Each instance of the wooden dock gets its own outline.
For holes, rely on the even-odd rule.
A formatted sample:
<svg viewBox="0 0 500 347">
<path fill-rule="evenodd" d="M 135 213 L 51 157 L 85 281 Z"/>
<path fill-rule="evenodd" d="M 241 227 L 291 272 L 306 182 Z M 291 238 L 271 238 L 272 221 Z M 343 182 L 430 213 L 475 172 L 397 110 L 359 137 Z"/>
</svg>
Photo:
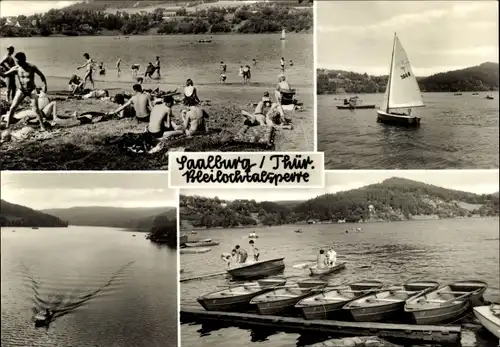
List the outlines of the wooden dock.
<svg viewBox="0 0 500 347">
<path fill-rule="evenodd" d="M 420 325 L 356 322 L 325 320 L 307 320 L 300 318 L 276 316 L 267 316 L 255 314 L 208 311 L 191 307 L 181 307 L 180 318 L 182 323 L 201 322 L 219 322 L 247 328 L 253 328 L 266 327 L 281 331 L 294 333 L 311 332 L 329 335 L 352 336 L 371 336 L 375 335 L 381 338 L 407 343 L 437 343 L 443 345 L 458 346 L 461 340 L 461 326 L 438 326 Z"/>
</svg>

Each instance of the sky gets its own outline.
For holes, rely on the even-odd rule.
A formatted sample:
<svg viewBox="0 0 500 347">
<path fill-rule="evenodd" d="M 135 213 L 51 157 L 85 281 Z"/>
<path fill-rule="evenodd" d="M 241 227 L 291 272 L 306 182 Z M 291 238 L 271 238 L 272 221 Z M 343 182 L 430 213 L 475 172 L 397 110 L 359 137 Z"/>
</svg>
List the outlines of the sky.
<svg viewBox="0 0 500 347">
<path fill-rule="evenodd" d="M 389 70 L 394 33 L 396 32 L 407 54 L 413 70 L 417 76 L 427 76 L 434 73 L 448 71 L 478 65 L 484 62 L 498 62 L 498 1 L 317 1 L 316 20 L 317 68 L 346 70 L 374 75 L 387 75 Z"/>
<path fill-rule="evenodd" d="M 80 1 L 47 1 L 39 0 L 41 1 L 17 0 L 0 0 L 0 17 L 6 17 L 24 15 L 28 16 L 29 15 L 46 12 L 51 9 L 57 9 L 65 7 Z"/>
<path fill-rule="evenodd" d="M 177 190 L 168 188 L 168 175 L 164 172 L 146 173 L 88 172 L 83 173 L 73 172 L 66 173 L 38 172 L 2 172 L 0 177 L 1 187 L 0 193 L 3 200 L 35 209 L 62 208 L 67 208 L 75 206 L 101 206 L 124 207 L 177 207 Z"/>
<path fill-rule="evenodd" d="M 188 195 L 194 195 L 208 197 L 217 197 L 222 200 L 251 199 L 258 201 L 282 201 L 305 200 L 329 193 L 334 193 L 359 188 L 370 184 L 379 183 L 386 179 L 393 177 L 405 178 L 446 188 L 481 194 L 490 194 L 499 191 L 499 170 L 444 170 L 440 171 L 428 170 L 417 170 L 351 171 L 326 171 L 325 188 L 321 189 L 304 188 L 290 189 L 274 189 L 271 193 L 269 188 L 265 189 L 182 189 L 179 194 Z"/>
</svg>

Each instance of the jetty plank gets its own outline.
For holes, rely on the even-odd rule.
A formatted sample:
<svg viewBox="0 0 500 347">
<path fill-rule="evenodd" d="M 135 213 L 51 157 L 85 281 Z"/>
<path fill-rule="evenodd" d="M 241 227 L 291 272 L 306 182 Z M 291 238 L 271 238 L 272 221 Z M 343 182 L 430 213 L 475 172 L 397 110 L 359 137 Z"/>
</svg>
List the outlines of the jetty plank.
<svg viewBox="0 0 500 347">
<path fill-rule="evenodd" d="M 382 338 L 400 339 L 405 341 L 434 342 L 447 345 L 455 345 L 460 342 L 461 332 L 461 326 L 437 326 L 383 323 L 338 321 L 330 320 L 306 320 L 301 318 L 277 316 L 270 316 L 245 313 L 238 313 L 211 311 L 207 311 L 191 307 L 181 307 L 180 316 L 183 323 L 203 321 L 216 321 L 248 326 L 264 326 L 283 331 L 298 332 L 304 331 L 353 336 L 369 336 L 376 335 Z"/>
</svg>

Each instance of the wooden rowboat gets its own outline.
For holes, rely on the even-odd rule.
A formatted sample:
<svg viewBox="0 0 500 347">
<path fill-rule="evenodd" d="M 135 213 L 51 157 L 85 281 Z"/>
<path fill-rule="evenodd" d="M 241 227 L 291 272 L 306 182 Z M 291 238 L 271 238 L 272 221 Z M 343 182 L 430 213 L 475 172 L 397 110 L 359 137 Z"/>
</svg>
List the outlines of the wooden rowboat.
<svg viewBox="0 0 500 347">
<path fill-rule="evenodd" d="M 411 315 L 416 324 L 424 324 L 429 325 L 450 322 L 457 319 L 465 313 L 470 307 L 472 302 L 477 302 L 482 298 L 483 294 L 487 287 L 486 282 L 473 280 L 471 281 L 461 281 L 453 283 L 432 291 L 422 293 L 414 297 L 407 301 L 404 308 L 405 312 Z"/>
<path fill-rule="evenodd" d="M 211 248 L 207 247 L 203 248 L 183 248 L 179 249 L 179 253 L 182 254 L 192 254 L 205 253 L 211 251 Z"/>
<path fill-rule="evenodd" d="M 235 267 L 233 267 L 227 270 L 233 279 L 247 280 L 261 278 L 278 274 L 282 272 L 285 267 L 284 258 L 274 258 L 274 259 L 258 261 L 256 262 L 239 264 Z"/>
<path fill-rule="evenodd" d="M 323 288 L 327 286 L 328 284 L 328 282 L 326 281 L 314 279 L 303 279 L 305 280 L 300 280 L 296 282 L 299 287 L 302 288 L 306 289 L 309 288 Z"/>
<path fill-rule="evenodd" d="M 346 262 L 342 262 L 332 267 L 319 268 L 315 265 L 309 268 L 311 275 L 323 275 L 333 273 L 341 270 L 345 268 L 346 264 Z"/>
<path fill-rule="evenodd" d="M 312 288 L 301 288 L 296 284 L 292 285 L 288 286 L 254 297 L 250 302 L 251 305 L 256 305 L 259 314 L 264 315 L 272 315 L 285 312 L 293 309 L 295 304 L 301 300 L 316 293 L 312 291 Z"/>
<path fill-rule="evenodd" d="M 352 301 L 346 304 L 342 309 L 349 312 L 356 322 L 375 322 L 390 318 L 399 314 L 400 315 L 404 310 L 404 306 L 406 301 L 419 294 L 423 291 L 430 291 L 438 288 L 439 283 L 434 281 L 410 281 L 403 285 L 391 287 L 387 290 L 371 294 Z"/>
<path fill-rule="evenodd" d="M 298 302 L 295 306 L 300 312 L 305 319 L 324 319 L 331 318 L 331 316 L 341 310 L 346 303 L 358 298 L 372 293 L 383 286 L 383 283 L 378 281 L 361 281 L 363 282 L 354 283 L 335 288 L 329 289 L 327 286 L 321 293 L 317 293 Z"/>
<path fill-rule="evenodd" d="M 500 339 L 500 305 L 494 305 L 488 306 L 479 306 L 473 308 L 474 314 L 484 328 L 485 328 L 498 338 Z"/>
<path fill-rule="evenodd" d="M 208 311 L 239 311 L 248 308 L 250 300 L 254 297 L 274 289 L 277 287 L 285 285 L 287 279 L 273 278 L 269 278 L 254 282 L 231 286 L 225 289 L 207 294 L 198 298 L 197 301 Z"/>
<path fill-rule="evenodd" d="M 205 240 L 201 240 L 201 241 L 190 242 L 186 242 L 185 245 L 187 247 L 200 247 L 215 246 L 221 244 L 217 241 L 213 241 L 211 240 L 209 241 Z"/>
</svg>

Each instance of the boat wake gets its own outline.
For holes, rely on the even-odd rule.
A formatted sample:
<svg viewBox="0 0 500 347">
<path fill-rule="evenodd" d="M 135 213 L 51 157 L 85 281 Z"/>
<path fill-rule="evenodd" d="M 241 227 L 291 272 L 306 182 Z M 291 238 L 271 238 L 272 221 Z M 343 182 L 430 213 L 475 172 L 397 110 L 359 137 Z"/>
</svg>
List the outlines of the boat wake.
<svg viewBox="0 0 500 347">
<path fill-rule="evenodd" d="M 21 264 L 20 272 L 26 281 L 29 288 L 32 292 L 31 300 L 33 304 L 32 310 L 34 315 L 43 310 L 49 309 L 53 314 L 52 320 L 70 313 L 88 302 L 119 281 L 123 279 L 126 271 L 135 261 L 132 261 L 125 264 L 113 273 L 106 280 L 95 289 L 89 289 L 82 292 L 80 288 L 76 285 L 69 291 L 57 293 L 57 288 L 44 288 L 43 281 L 35 277 L 24 264 Z M 57 282 L 64 283 L 64 278 Z M 86 279 L 81 279 L 83 283 Z"/>
</svg>

